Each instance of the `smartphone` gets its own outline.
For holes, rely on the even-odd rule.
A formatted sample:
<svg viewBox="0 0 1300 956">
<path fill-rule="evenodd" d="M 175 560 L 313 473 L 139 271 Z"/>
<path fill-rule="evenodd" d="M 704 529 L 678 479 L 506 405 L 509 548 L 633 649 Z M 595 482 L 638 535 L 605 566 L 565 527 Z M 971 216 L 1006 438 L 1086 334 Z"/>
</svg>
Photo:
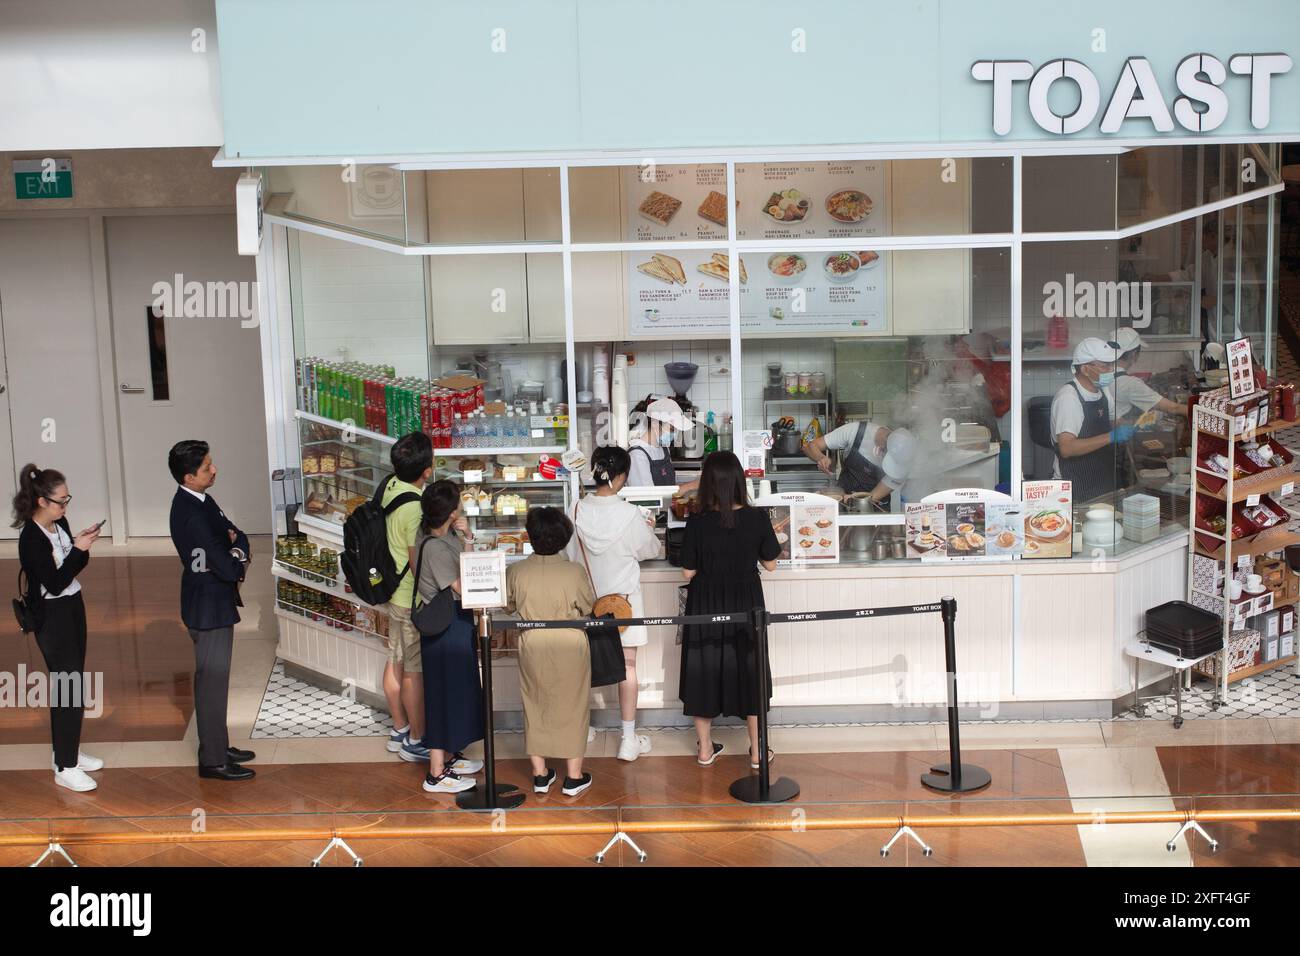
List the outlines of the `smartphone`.
<svg viewBox="0 0 1300 956">
<path fill-rule="evenodd" d="M 104 518 L 91 529 L 97 531 L 101 529 L 108 519 Z"/>
</svg>

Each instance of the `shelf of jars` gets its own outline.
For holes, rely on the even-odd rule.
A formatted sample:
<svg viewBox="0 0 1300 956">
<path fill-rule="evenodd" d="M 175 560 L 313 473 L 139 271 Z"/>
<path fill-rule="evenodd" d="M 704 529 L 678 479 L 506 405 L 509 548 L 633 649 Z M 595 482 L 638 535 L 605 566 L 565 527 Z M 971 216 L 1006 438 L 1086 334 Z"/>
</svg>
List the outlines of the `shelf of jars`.
<svg viewBox="0 0 1300 956">
<path fill-rule="evenodd" d="M 321 629 L 345 633 L 371 636 L 382 641 L 386 639 L 387 616 L 375 610 L 346 604 L 341 608 L 327 602 L 334 599 L 317 600 L 306 594 L 292 594 L 287 592 L 284 598 L 277 596 L 275 611 L 277 616 Z M 347 608 L 353 609 L 349 615 Z"/>
</svg>

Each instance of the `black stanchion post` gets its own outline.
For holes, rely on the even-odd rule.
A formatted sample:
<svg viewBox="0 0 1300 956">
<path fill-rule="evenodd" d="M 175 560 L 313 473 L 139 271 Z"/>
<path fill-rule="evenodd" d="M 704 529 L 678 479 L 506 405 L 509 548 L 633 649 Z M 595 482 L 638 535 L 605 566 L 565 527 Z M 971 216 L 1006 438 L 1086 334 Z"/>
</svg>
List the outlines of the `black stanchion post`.
<svg viewBox="0 0 1300 956">
<path fill-rule="evenodd" d="M 734 798 L 746 803 L 773 803 L 791 800 L 799 795 L 799 786 L 793 779 L 783 777 L 771 782 L 768 752 L 768 722 L 767 707 L 771 692 L 768 657 L 768 612 L 763 607 L 751 610 L 751 627 L 754 637 L 755 685 L 759 690 L 757 722 L 759 753 L 759 767 L 757 776 L 747 775 L 733 782 L 729 791 Z"/>
<path fill-rule="evenodd" d="M 509 809 L 517 807 L 525 801 L 525 795 L 514 785 L 496 783 L 494 736 L 494 712 L 491 655 L 491 639 L 490 612 L 485 610 L 480 612 L 479 635 L 483 689 L 484 713 L 484 786 L 458 794 L 456 800 L 458 806 L 463 809 Z"/>
<path fill-rule="evenodd" d="M 947 686 L 950 763 L 932 766 L 930 773 L 921 775 L 921 782 L 929 788 L 946 792 L 970 792 L 984 788 L 991 783 L 991 776 L 987 770 L 971 764 L 963 765 L 961 761 L 956 678 L 957 673 L 955 639 L 956 600 L 950 596 L 944 596 L 940 603 L 945 635 L 945 653 Z"/>
</svg>

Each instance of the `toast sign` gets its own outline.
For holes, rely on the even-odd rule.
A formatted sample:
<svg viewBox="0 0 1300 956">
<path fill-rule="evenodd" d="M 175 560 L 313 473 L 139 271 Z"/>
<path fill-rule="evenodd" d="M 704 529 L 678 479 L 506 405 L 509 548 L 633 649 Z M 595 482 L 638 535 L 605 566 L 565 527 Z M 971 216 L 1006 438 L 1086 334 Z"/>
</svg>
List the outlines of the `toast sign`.
<svg viewBox="0 0 1300 956">
<path fill-rule="evenodd" d="M 1146 118 L 1159 133 L 1172 132 L 1177 125 L 1190 132 L 1209 132 L 1221 126 L 1229 115 L 1231 100 L 1223 88 L 1228 72 L 1249 78 L 1249 104 L 1251 125 L 1256 129 L 1266 129 L 1271 119 L 1271 77 L 1291 71 L 1292 57 L 1282 53 L 1234 54 L 1226 65 L 1212 54 L 1196 53 L 1183 58 L 1175 71 L 1174 82 L 1179 95 L 1170 103 L 1147 57 L 1128 57 L 1109 95 L 1098 129 L 1102 134 L 1118 134 L 1124 120 Z M 1101 89 L 1096 74 L 1079 60 L 1060 58 L 1043 63 L 1037 70 L 1026 60 L 979 60 L 970 67 L 974 80 L 992 83 L 992 125 L 997 136 L 1007 135 L 1012 129 L 1012 100 L 1017 83 L 1028 81 L 1028 106 L 1033 121 L 1046 132 L 1067 136 L 1089 128 L 1101 109 Z M 1057 113 L 1049 103 L 1049 93 L 1058 81 L 1067 81 L 1077 90 L 1078 104 L 1067 116 Z"/>
</svg>

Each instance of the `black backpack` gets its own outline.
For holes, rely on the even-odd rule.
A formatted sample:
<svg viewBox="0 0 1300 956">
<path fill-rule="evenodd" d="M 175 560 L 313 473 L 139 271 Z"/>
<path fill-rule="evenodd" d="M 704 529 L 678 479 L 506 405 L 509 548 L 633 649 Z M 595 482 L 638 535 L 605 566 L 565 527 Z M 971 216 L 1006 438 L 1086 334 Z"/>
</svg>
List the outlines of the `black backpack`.
<svg viewBox="0 0 1300 956">
<path fill-rule="evenodd" d="M 389 601 L 409 569 L 409 562 L 398 571 L 389 549 L 385 518 L 400 506 L 421 500 L 416 492 L 405 492 L 394 497 L 386 507 L 381 504 L 386 487 L 393 475 L 388 475 L 381 481 L 373 498 L 360 506 L 350 515 L 344 525 L 344 549 L 340 556 L 340 562 L 345 578 L 358 598 L 371 605 L 381 605 Z"/>
</svg>

